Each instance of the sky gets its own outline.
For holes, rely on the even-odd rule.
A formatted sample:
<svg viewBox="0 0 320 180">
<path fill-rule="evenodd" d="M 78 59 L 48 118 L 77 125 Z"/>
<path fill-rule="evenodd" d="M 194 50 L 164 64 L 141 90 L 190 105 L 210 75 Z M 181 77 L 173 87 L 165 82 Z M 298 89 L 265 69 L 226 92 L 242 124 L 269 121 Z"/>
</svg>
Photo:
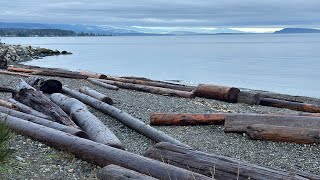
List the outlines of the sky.
<svg viewBox="0 0 320 180">
<path fill-rule="evenodd" d="M 297 27 L 320 28 L 320 0 L 93 0 L 95 1 L 86 0 L 1 0 L 0 12 L 0 22 L 19 22 L 42 23 L 79 24 L 101 25 L 119 27 L 128 27 L 149 29 L 160 28 L 166 28 L 178 30 L 187 28 L 196 29 L 221 28 L 232 28 L 238 30 L 254 31 L 258 32 L 271 31 L 286 27 Z"/>
</svg>

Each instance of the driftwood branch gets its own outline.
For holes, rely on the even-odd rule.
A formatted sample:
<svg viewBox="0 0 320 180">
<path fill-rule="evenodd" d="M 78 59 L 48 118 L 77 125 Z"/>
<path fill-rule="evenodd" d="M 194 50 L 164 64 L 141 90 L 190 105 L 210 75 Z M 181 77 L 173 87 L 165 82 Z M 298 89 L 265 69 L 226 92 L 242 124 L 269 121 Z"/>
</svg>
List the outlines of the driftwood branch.
<svg viewBox="0 0 320 180">
<path fill-rule="evenodd" d="M 109 97 L 107 97 L 107 96 L 92 89 L 88 87 L 83 86 L 83 87 L 80 88 L 79 91 L 80 92 L 87 95 L 97 99 L 110 105 L 114 104 L 113 103 L 113 100 Z"/>
<path fill-rule="evenodd" d="M 107 84 L 103 82 L 96 80 L 98 79 L 88 78 L 88 82 L 89 81 L 94 84 L 98 85 L 107 89 L 114 90 L 119 90 L 119 87 L 115 86 L 116 85 Z"/>
</svg>

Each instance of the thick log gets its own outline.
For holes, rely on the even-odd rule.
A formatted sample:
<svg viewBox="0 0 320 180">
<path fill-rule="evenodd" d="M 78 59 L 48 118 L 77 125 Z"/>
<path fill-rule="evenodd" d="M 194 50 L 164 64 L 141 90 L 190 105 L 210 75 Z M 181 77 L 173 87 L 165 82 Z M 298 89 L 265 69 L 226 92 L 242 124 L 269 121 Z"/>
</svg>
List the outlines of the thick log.
<svg viewBox="0 0 320 180">
<path fill-rule="evenodd" d="M 99 166 L 106 166 L 110 164 L 114 164 L 123 167 L 160 179 L 171 180 L 171 179 L 200 180 L 209 180 L 210 178 L 203 175 L 199 174 L 180 168 L 154 160 L 106 145 L 82 138 L 81 138 L 53 129 L 27 121 L 12 117 L 5 119 L 0 118 L 0 122 L 6 122 L 9 127 L 15 132 L 47 144 L 51 146 L 74 154 L 78 157 Z"/>
<path fill-rule="evenodd" d="M 95 79 L 90 78 L 87 80 L 94 84 L 101 86 L 107 89 L 116 90 L 120 89 L 119 88 L 119 87 L 113 85 L 107 84 L 103 82 L 99 81 Z"/>
<path fill-rule="evenodd" d="M 281 108 L 285 108 L 293 110 L 308 112 L 315 113 L 320 113 L 320 106 L 316 105 L 303 103 L 287 101 L 277 99 L 267 98 L 261 98 L 260 105 L 267 106 L 269 106 Z"/>
<path fill-rule="evenodd" d="M 246 91 L 240 91 L 237 98 L 237 103 L 242 103 L 252 105 L 259 105 L 260 103 L 260 94 Z"/>
<path fill-rule="evenodd" d="M 37 91 L 23 80 L 21 80 L 20 84 L 17 86 L 18 92 L 14 98 L 16 100 L 26 105 L 31 107 L 36 110 L 39 111 L 48 116 L 53 120 L 57 122 L 60 122 L 68 126 L 74 127 L 75 128 L 79 128 L 71 119 L 59 106 L 55 104 L 46 96 L 40 91 Z"/>
<path fill-rule="evenodd" d="M 79 92 L 70 89 L 64 86 L 63 89 L 63 93 L 64 93 L 79 100 L 88 105 L 104 113 L 109 115 L 130 128 L 136 131 L 157 142 L 161 142 L 162 141 L 180 145 L 184 146 L 188 146 L 160 131 L 148 125 L 147 125 L 138 119 L 133 117 L 127 113 L 119 109 L 108 104 L 91 97 Z"/>
<path fill-rule="evenodd" d="M 218 179 L 238 180 L 251 179 L 267 180 L 272 179 L 305 179 L 304 175 L 295 174 L 291 172 L 287 171 L 281 170 L 260 166 L 243 161 L 238 160 L 233 158 L 206 153 L 194 150 L 193 149 L 179 146 L 164 142 L 161 142 L 150 148 L 145 152 L 144 156 L 163 162 L 169 163 L 175 166 L 183 168 L 201 174 Z"/>
<path fill-rule="evenodd" d="M 0 112 L 5 114 L 1 114 L 4 115 L 6 114 L 15 117 L 32 122 L 48 127 L 61 131 L 74 135 L 85 138 L 89 138 L 88 137 L 86 134 L 86 133 L 79 129 L 68 126 L 55 122 L 49 120 L 21 112 L 17 111 L 7 108 L 0 106 Z"/>
<path fill-rule="evenodd" d="M 29 74 L 23 73 L 13 72 L 5 70 L 0 70 L 0 74 L 12 75 L 26 77 L 31 77 L 34 76 Z"/>
<path fill-rule="evenodd" d="M 177 114 L 157 113 L 152 113 L 150 116 L 150 125 L 179 125 L 183 126 L 188 125 L 210 125 L 214 124 L 219 125 L 224 124 L 225 116 L 225 114 Z"/>
<path fill-rule="evenodd" d="M 257 124 L 275 125 L 278 126 L 296 127 L 305 128 L 320 128 L 320 119 L 319 117 L 297 116 L 275 115 L 269 114 L 271 115 L 259 114 L 226 114 L 225 122 L 224 127 L 225 127 L 224 132 L 232 132 L 245 133 L 250 125 Z"/>
<path fill-rule="evenodd" d="M 194 97 L 193 92 L 189 92 L 185 91 L 171 89 L 159 87 L 150 86 L 146 85 L 135 84 L 129 83 L 125 83 L 116 81 L 101 79 L 98 80 L 100 81 L 109 84 L 114 85 L 121 88 L 135 90 L 139 91 L 146 92 L 163 95 L 174 96 L 179 97 L 190 98 Z"/>
<path fill-rule="evenodd" d="M 90 113 L 85 104 L 84 104 L 78 100 L 73 98 L 70 98 L 62 94 L 58 93 L 54 93 L 50 97 L 52 101 L 58 105 L 66 112 L 67 112 L 78 125 L 81 129 L 83 129 L 91 140 L 114 147 L 122 149 L 124 149 L 120 141 L 109 128 L 104 125 L 98 118 L 91 113 Z"/>
<path fill-rule="evenodd" d="M 19 111 L 29 114 L 39 117 L 46 119 L 50 119 L 52 118 L 40 112 L 35 110 L 28 106 L 17 101 L 13 99 L 9 99 L 8 101 L 12 103 Z M 15 109 L 16 108 L 11 108 L 11 109 Z M 9 106 L 8 108 L 10 108 Z"/>
<path fill-rule="evenodd" d="M 109 97 L 107 97 L 107 96 L 92 89 L 88 87 L 83 86 L 83 87 L 80 88 L 79 91 L 80 92 L 92 97 L 97 99 L 110 105 L 114 104 L 113 103 L 113 100 Z"/>
<path fill-rule="evenodd" d="M 212 85 L 201 84 L 197 86 L 194 91 L 193 90 L 195 96 L 200 97 L 219 100 L 233 103 L 237 102 L 237 98 L 240 91 L 238 88 L 222 86 Z"/>
<path fill-rule="evenodd" d="M 308 128 L 294 127 L 282 126 L 278 126 L 262 124 L 255 124 L 248 126 L 247 131 L 248 136 L 252 139 L 259 140 L 267 140 L 279 142 L 287 142 L 305 144 L 320 143 L 320 126 L 318 129 Z"/>
<path fill-rule="evenodd" d="M 26 82 L 37 90 L 42 91 L 42 92 L 50 94 L 55 93 L 61 93 L 62 91 L 62 83 L 60 81 L 53 79 L 46 79 L 39 77 L 32 77 L 27 79 L 26 78 Z"/>
<path fill-rule="evenodd" d="M 98 73 L 85 71 L 80 71 L 80 74 L 87 76 L 90 78 L 92 78 L 103 79 L 107 77 L 106 75 Z"/>
<path fill-rule="evenodd" d="M 99 170 L 97 174 L 97 177 L 102 180 L 155 180 L 157 179 L 150 176 L 136 172 L 136 171 L 131 170 L 115 165 L 111 164 Z"/>
<path fill-rule="evenodd" d="M 15 104 L 4 100 L 0 99 L 0 106 L 1 106 L 12 109 L 19 109 Z"/>
</svg>

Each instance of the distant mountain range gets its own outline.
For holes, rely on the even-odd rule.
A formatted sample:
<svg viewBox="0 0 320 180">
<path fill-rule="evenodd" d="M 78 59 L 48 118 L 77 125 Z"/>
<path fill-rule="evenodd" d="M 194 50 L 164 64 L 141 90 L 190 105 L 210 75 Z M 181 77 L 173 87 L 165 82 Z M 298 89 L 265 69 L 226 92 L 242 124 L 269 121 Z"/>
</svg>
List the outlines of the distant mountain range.
<svg viewBox="0 0 320 180">
<path fill-rule="evenodd" d="M 283 34 L 298 33 L 320 33 L 320 30 L 316 29 L 304 28 L 284 28 L 284 29 L 277 31 L 274 32 L 274 34 Z"/>
</svg>

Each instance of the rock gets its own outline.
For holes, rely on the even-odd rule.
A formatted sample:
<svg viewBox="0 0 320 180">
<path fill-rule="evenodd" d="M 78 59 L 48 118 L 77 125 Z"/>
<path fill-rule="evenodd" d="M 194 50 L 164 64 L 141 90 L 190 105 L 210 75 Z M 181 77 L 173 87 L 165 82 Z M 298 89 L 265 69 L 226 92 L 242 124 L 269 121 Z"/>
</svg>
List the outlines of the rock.
<svg viewBox="0 0 320 180">
<path fill-rule="evenodd" d="M 16 156 L 16 160 L 17 160 L 21 162 L 25 162 L 24 158 L 20 157 L 21 156 Z"/>
</svg>

